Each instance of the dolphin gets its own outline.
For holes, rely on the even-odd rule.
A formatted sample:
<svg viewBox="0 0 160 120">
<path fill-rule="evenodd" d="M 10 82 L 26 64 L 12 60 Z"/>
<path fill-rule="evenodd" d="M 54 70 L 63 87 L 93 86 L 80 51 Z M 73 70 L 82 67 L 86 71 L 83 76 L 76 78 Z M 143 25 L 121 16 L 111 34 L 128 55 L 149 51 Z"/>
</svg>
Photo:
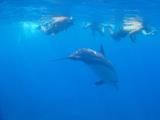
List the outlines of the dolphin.
<svg viewBox="0 0 160 120">
<path fill-rule="evenodd" d="M 93 21 L 94 22 L 88 23 L 83 27 L 85 28 L 89 28 L 91 30 L 93 38 L 94 36 L 95 38 L 96 33 L 101 34 L 99 35 L 104 36 L 105 32 L 105 25 L 101 23 Z"/>
<path fill-rule="evenodd" d="M 91 69 L 99 78 L 100 79 L 95 82 L 95 85 L 99 85 L 108 84 L 115 86 L 117 88 L 118 79 L 117 74 L 112 64 L 109 60 L 105 58 L 105 55 L 104 50 L 102 45 L 101 48 L 100 52 L 98 52 L 92 49 L 88 48 L 82 48 L 77 50 L 67 57 L 62 58 L 55 60 L 57 61 L 61 60 L 70 59 L 76 61 L 81 61 L 88 65 Z"/>
<path fill-rule="evenodd" d="M 67 31 L 67 29 L 71 27 L 72 25 L 73 27 L 74 22 L 73 17 L 59 16 L 57 17 L 53 17 L 50 21 L 39 26 L 38 29 L 39 29 L 45 33 L 51 35 L 55 36 L 57 34 L 63 31 Z"/>
</svg>

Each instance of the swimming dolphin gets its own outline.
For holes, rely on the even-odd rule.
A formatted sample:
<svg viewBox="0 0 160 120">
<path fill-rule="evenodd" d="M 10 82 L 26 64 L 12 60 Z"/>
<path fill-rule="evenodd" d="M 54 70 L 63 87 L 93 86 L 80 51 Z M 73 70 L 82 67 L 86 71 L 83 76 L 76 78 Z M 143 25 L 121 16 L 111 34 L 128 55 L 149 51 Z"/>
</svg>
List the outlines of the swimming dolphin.
<svg viewBox="0 0 160 120">
<path fill-rule="evenodd" d="M 87 24 L 83 27 L 85 28 L 89 28 L 92 32 L 92 36 L 95 37 L 96 33 L 101 34 L 99 35 L 104 36 L 105 32 L 105 25 L 101 23 L 97 22 L 92 22 Z"/>
<path fill-rule="evenodd" d="M 155 31 L 156 33 L 155 29 L 149 26 L 147 26 L 149 25 L 140 20 L 132 19 L 125 19 L 123 23 L 119 30 L 117 31 L 113 30 L 115 29 L 115 26 L 113 25 L 109 25 L 107 26 L 108 28 L 109 33 L 114 40 L 119 41 L 123 38 L 125 38 L 125 37 L 129 36 L 130 40 L 134 43 L 136 42 L 136 38 L 137 34 L 141 33 L 146 36 L 149 35 L 154 35 Z"/>
<path fill-rule="evenodd" d="M 99 52 L 96 51 L 88 48 L 83 48 L 78 50 L 74 52 L 70 55 L 68 57 L 64 58 L 56 59 L 59 60 L 69 59 L 77 61 L 81 61 L 88 65 L 95 73 L 99 78 L 99 80 L 95 82 L 95 85 L 102 85 L 106 83 L 106 84 L 110 84 L 116 87 L 117 88 L 118 79 L 117 76 L 116 72 L 111 62 L 105 58 L 105 56 L 104 51 L 102 45 L 101 47 L 101 51 Z"/>
<path fill-rule="evenodd" d="M 57 34 L 63 31 L 65 31 L 74 24 L 74 22 L 73 17 L 59 16 L 57 17 L 53 17 L 52 20 L 46 23 L 39 26 L 39 29 L 48 34 L 51 35 L 55 36 Z"/>
</svg>

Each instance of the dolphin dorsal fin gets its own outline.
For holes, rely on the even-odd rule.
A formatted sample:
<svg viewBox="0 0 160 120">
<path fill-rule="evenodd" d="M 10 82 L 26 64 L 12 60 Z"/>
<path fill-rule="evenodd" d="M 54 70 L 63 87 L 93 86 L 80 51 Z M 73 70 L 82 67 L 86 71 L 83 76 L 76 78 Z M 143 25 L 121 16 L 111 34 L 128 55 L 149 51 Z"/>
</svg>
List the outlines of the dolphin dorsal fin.
<svg viewBox="0 0 160 120">
<path fill-rule="evenodd" d="M 101 43 L 100 48 L 100 53 L 105 56 L 105 53 L 103 45 Z"/>
</svg>

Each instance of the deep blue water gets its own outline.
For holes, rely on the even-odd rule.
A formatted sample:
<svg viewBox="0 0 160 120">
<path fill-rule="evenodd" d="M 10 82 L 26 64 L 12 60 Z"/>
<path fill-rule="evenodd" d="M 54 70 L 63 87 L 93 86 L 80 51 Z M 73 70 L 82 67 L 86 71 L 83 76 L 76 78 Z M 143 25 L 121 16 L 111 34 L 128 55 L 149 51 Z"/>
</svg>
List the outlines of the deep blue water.
<svg viewBox="0 0 160 120">
<path fill-rule="evenodd" d="M 150 0 L 29 0 L 0 0 L 0 120 L 160 120 L 160 38 L 159 31 L 160 2 L 157 0 L 148 1 Z M 119 89 L 118 91 L 106 85 L 102 86 L 95 86 L 94 83 L 98 78 L 88 67 L 88 66 L 80 62 L 67 61 L 51 62 L 54 58 L 64 57 L 68 55 L 79 48 L 91 48 L 99 51 L 99 46 L 103 43 L 107 58 L 112 62 L 117 72 L 119 79 Z M 148 36 L 139 35 L 135 44 L 126 38 L 119 42 L 115 42 L 107 33 L 104 37 L 97 35 L 94 39 L 89 30 L 82 29 L 82 25 L 84 21 L 98 20 L 104 22 L 119 25 L 120 23 L 125 17 L 139 17 L 145 20 L 149 24 L 157 29 L 156 35 Z M 76 21 L 73 27 L 64 32 L 58 34 L 54 37 L 46 34 L 34 28 L 34 25 L 24 26 L 24 22 L 38 24 L 42 17 L 54 16 L 55 15 L 69 15 L 74 17 Z"/>
</svg>

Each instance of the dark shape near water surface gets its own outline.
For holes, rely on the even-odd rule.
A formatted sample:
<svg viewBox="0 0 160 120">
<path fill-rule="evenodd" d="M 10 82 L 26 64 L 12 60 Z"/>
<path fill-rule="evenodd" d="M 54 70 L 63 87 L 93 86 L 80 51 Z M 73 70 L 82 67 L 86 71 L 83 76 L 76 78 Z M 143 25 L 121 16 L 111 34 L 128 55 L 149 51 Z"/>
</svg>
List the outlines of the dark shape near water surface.
<svg viewBox="0 0 160 120">
<path fill-rule="evenodd" d="M 101 46 L 101 48 L 100 52 L 98 52 L 94 50 L 87 48 L 82 48 L 74 52 L 69 56 L 64 58 L 57 59 L 56 61 L 61 60 L 70 59 L 76 61 L 81 61 L 88 65 L 95 73 L 99 78 L 100 79 L 95 82 L 95 85 L 99 85 L 108 84 L 115 86 L 117 88 L 119 87 L 117 86 L 118 80 L 116 72 L 111 62 L 105 58 L 103 46 Z"/>
<path fill-rule="evenodd" d="M 40 25 L 40 27 L 39 28 L 44 32 L 47 34 L 55 36 L 57 34 L 63 31 L 65 31 L 74 24 L 73 18 L 72 17 L 62 16 L 56 16 L 58 17 L 53 17 L 50 21 L 44 24 Z"/>
<path fill-rule="evenodd" d="M 108 27 L 109 33 L 114 40 L 119 41 L 123 38 L 126 38 L 124 37 L 129 36 L 130 40 L 134 43 L 136 42 L 136 36 L 140 33 L 141 33 L 146 36 L 151 35 L 153 35 L 155 32 L 155 30 L 147 24 L 142 21 L 137 20 L 133 19 L 134 20 L 130 19 L 132 20 L 128 19 L 130 20 L 125 20 L 121 27 L 118 31 L 114 31 L 114 30 L 113 26 L 115 25 L 109 25 Z"/>
<path fill-rule="evenodd" d="M 104 36 L 105 32 L 105 25 L 102 23 L 96 22 L 92 22 L 87 24 L 83 27 L 87 29 L 88 28 L 91 30 L 93 38 L 94 36 L 95 38 L 96 33 L 101 34 L 99 35 Z"/>
</svg>

